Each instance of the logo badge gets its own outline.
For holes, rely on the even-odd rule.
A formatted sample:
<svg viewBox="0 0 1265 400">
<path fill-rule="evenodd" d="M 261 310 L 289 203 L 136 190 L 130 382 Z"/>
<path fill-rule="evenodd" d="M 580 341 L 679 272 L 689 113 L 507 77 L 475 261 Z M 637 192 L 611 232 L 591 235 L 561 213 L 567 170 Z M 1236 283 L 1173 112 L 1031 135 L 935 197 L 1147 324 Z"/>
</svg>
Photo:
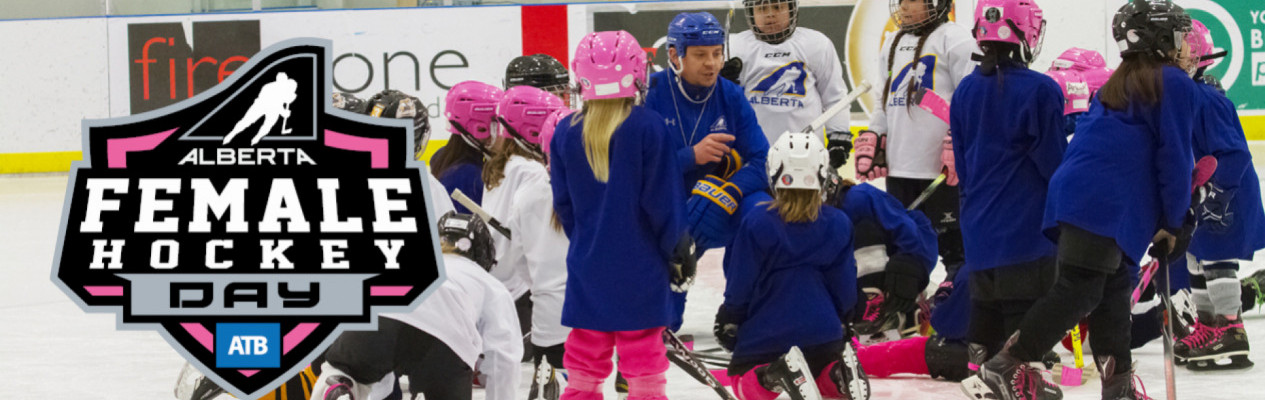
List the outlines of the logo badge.
<svg viewBox="0 0 1265 400">
<path fill-rule="evenodd" d="M 406 311 L 419 304 L 442 273 L 424 164 L 413 160 L 412 121 L 360 116 L 331 108 L 331 42 L 312 38 L 285 41 L 254 56 L 223 83 L 182 102 L 140 115 L 84 122 L 84 160 L 72 165 L 53 269 L 53 282 L 86 311 L 117 313 L 121 329 L 154 329 L 205 375 L 237 397 L 255 398 L 285 382 L 325 350 L 342 331 L 371 329 L 380 311 Z"/>
</svg>

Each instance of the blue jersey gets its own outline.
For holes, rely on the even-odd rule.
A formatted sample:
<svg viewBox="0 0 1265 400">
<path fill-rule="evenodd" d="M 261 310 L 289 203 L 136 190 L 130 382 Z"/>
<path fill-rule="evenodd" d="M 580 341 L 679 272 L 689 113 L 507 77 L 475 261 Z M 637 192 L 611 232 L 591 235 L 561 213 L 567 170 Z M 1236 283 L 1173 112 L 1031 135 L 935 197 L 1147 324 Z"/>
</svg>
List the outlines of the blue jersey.
<svg viewBox="0 0 1265 400">
<path fill-rule="evenodd" d="M 1056 245 L 1043 234 L 1043 212 L 1050 180 L 1061 162 L 1066 147 L 1065 120 L 1063 113 L 1064 96 L 1058 84 L 1047 75 L 1033 71 L 1015 62 L 1000 65 L 994 74 L 986 75 L 978 68 L 959 83 L 952 100 L 950 127 L 959 183 L 961 226 L 967 271 L 980 271 L 1003 266 L 1011 266 L 1055 255 Z"/>
<path fill-rule="evenodd" d="M 683 184 L 688 195 L 696 182 L 715 169 L 716 164 L 696 165 L 692 147 L 710 134 L 721 133 L 733 135 L 736 139 L 728 144 L 742 157 L 743 166 L 728 180 L 737 186 L 744 196 L 767 189 L 766 161 L 769 144 L 757 120 L 755 113 L 741 87 L 725 79 L 718 79 L 714 91 L 704 104 L 696 104 L 687 99 L 677 86 L 675 73 L 668 69 L 651 75 L 645 106 L 661 114 L 667 129 L 667 134 L 676 151 L 676 161 L 685 178 Z M 684 83 L 688 87 L 706 93 L 707 88 L 700 88 Z"/>
<path fill-rule="evenodd" d="M 813 346 L 843 339 L 842 325 L 855 305 L 857 294 L 857 273 L 853 256 L 852 225 L 844 213 L 832 207 L 822 207 L 817 221 L 806 223 L 785 223 L 776 210 L 756 206 L 751 212 L 745 214 L 733 242 L 725 254 L 724 262 L 726 283 L 724 307 L 743 318 L 740 324 L 733 358 L 783 354 L 792 346 Z M 773 200 L 766 192 L 751 195 L 763 202 Z"/>
<path fill-rule="evenodd" d="M 607 182 L 597 181 L 589 165 L 583 142 L 583 123 L 571 125 L 574 114 L 561 120 L 551 143 L 551 178 L 555 211 L 570 241 L 567 257 L 567 283 L 561 323 L 570 327 L 610 332 L 646 329 L 667 326 L 670 318 L 669 261 L 677 243 L 686 230 L 684 212 L 685 196 L 682 190 L 681 173 L 674 159 L 675 146 L 668 142 L 661 115 L 637 105 L 612 135 L 609 146 L 609 178 Z"/>
<path fill-rule="evenodd" d="M 882 228 L 888 246 L 894 248 L 894 253 L 913 255 L 924 264 L 929 275 L 938 260 L 938 246 L 936 233 L 927 217 L 919 211 L 907 211 L 895 198 L 883 191 L 867 183 L 861 183 L 849 188 L 843 199 L 842 209 L 853 224 L 860 224 L 869 221 Z"/>
<path fill-rule="evenodd" d="M 1088 112 L 1079 121 L 1075 135 L 1068 147 L 1063 162 L 1050 181 L 1044 221 L 1047 234 L 1054 235 L 1059 223 L 1067 223 L 1101 236 L 1112 238 L 1131 264 L 1138 264 L 1158 229 L 1164 228 L 1176 233 L 1180 228 L 1190 204 L 1190 185 L 1194 161 L 1191 140 L 1196 115 L 1202 112 L 1204 102 L 1196 83 L 1181 69 L 1165 65 L 1162 72 L 1162 99 L 1156 104 L 1147 105 L 1134 100 L 1127 110 L 1109 110 L 1095 97 Z"/>
<path fill-rule="evenodd" d="M 1244 133 L 1233 103 L 1213 87 L 1199 84 L 1201 93 L 1209 105 L 1198 115 L 1193 142 L 1195 159 L 1210 155 L 1218 160 L 1217 168 L 1210 181 L 1229 193 L 1233 193 L 1227 212 L 1233 214 L 1227 227 L 1216 227 L 1203 224 L 1195 231 L 1188 251 L 1200 261 L 1243 260 L 1252 260 L 1255 251 L 1265 247 L 1265 212 L 1262 207 L 1259 180 L 1254 168 Z"/>
<path fill-rule="evenodd" d="M 482 166 L 476 163 L 464 162 L 451 165 L 436 178 L 440 181 L 450 195 L 458 188 L 475 203 L 482 204 L 483 191 Z M 453 199 L 453 204 L 457 212 L 467 214 L 472 213 L 465 207 Z M 439 151 L 444 151 L 443 147 Z"/>
</svg>

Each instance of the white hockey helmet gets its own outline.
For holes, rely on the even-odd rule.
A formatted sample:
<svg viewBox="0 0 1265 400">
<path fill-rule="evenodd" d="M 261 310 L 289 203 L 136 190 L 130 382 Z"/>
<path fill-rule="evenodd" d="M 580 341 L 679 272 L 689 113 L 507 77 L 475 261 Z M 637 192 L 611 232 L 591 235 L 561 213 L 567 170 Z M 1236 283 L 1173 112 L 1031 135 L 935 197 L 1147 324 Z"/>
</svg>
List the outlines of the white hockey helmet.
<svg viewBox="0 0 1265 400">
<path fill-rule="evenodd" d="M 822 190 L 827 177 L 829 165 L 829 153 L 825 148 L 823 140 L 815 134 L 794 132 L 786 132 L 781 135 L 770 149 L 767 158 L 767 174 L 770 180 L 770 186 L 775 189 L 795 189 Z"/>
</svg>

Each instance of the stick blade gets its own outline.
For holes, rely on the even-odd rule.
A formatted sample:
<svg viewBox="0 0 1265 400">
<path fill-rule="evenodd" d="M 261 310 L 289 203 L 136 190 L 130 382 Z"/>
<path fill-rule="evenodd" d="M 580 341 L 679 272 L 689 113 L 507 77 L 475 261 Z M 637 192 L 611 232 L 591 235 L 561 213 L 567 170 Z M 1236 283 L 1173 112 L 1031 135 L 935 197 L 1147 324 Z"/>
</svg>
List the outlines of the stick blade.
<svg viewBox="0 0 1265 400">
<path fill-rule="evenodd" d="M 1191 191 L 1193 192 L 1194 190 L 1208 181 L 1216 171 L 1218 166 L 1218 162 L 1216 158 L 1210 155 L 1199 159 L 1194 168 Z"/>
</svg>

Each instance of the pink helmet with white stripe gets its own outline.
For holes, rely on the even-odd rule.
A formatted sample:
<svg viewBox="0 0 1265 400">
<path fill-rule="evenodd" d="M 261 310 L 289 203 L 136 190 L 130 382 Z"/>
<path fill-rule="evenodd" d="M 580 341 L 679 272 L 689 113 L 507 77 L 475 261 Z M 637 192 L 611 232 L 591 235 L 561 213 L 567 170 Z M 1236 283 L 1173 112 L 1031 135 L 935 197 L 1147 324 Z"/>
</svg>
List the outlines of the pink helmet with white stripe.
<svg viewBox="0 0 1265 400">
<path fill-rule="evenodd" d="M 541 89 L 525 85 L 513 87 L 506 91 L 497 108 L 497 119 L 502 127 L 500 138 L 520 140 L 531 145 L 540 145 L 542 128 L 546 119 L 554 110 L 565 107 L 563 101 L 559 97 Z"/>
<path fill-rule="evenodd" d="M 978 42 L 1003 42 L 1017 44 L 1022 47 L 1021 56 L 1025 62 L 1031 62 L 1040 53 L 1046 25 L 1041 8 L 1032 0 L 979 0 L 975 13 L 975 23 L 974 36 Z"/>
<path fill-rule="evenodd" d="M 1201 68 L 1209 66 L 1214 63 L 1214 59 L 1199 60 L 1213 53 L 1214 49 L 1211 32 L 1204 24 L 1197 20 L 1192 20 L 1192 31 L 1185 35 L 1185 39 L 1190 48 L 1190 56 L 1194 59 L 1198 61 L 1196 68 Z"/>
<path fill-rule="evenodd" d="M 1052 68 L 1057 69 L 1071 69 L 1081 71 L 1106 67 L 1106 62 L 1102 55 L 1096 51 L 1080 48 L 1073 47 L 1063 52 L 1053 63 Z"/>
<path fill-rule="evenodd" d="M 566 108 L 560 108 L 551 112 L 549 116 L 544 121 L 541 129 L 540 138 L 543 152 L 547 155 L 550 154 L 551 141 L 558 124 L 567 116 L 573 113 L 573 110 Z"/>
<path fill-rule="evenodd" d="M 486 139 L 492 136 L 494 127 L 493 123 L 496 116 L 496 108 L 504 93 L 501 89 L 488 84 L 476 81 L 464 81 L 453 86 L 446 95 L 444 115 L 449 122 L 449 132 L 456 135 L 466 135 L 478 140 Z"/>
<path fill-rule="evenodd" d="M 1065 103 L 1064 115 L 1089 111 L 1090 90 L 1081 73 L 1073 70 L 1063 70 L 1051 69 L 1045 73 L 1056 81 L 1064 93 Z"/>
<path fill-rule="evenodd" d="M 647 88 L 647 58 L 645 52 L 635 38 L 628 32 L 621 30 L 591 33 L 583 38 L 577 47 L 575 56 L 572 62 L 572 69 L 580 88 L 581 99 L 588 100 L 634 97 Z"/>
</svg>

